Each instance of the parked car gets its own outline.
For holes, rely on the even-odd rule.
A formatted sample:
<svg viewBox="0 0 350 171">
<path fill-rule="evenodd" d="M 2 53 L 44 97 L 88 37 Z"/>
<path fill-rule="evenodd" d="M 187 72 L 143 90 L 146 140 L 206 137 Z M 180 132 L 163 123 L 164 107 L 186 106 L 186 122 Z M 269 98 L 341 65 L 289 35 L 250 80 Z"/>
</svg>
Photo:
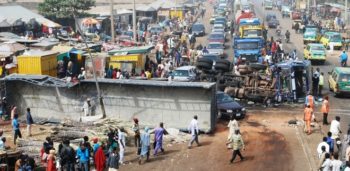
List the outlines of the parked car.
<svg viewBox="0 0 350 171">
<path fill-rule="evenodd" d="M 279 26 L 279 21 L 276 19 L 270 19 L 268 22 L 268 28 L 277 28 L 278 24 Z"/>
<path fill-rule="evenodd" d="M 203 24 L 199 23 L 196 23 L 192 25 L 192 29 L 191 30 L 193 35 L 198 36 L 204 36 L 205 34 L 205 26 Z"/>
<path fill-rule="evenodd" d="M 335 96 L 346 95 L 350 94 L 350 68 L 344 67 L 335 67 L 332 71 L 328 73 L 329 75 L 328 81 L 329 85 L 329 90 L 333 92 Z"/>
<path fill-rule="evenodd" d="M 229 21 L 225 18 L 227 17 L 217 17 L 216 16 L 215 21 L 220 21 L 225 23 L 225 27 L 228 28 L 231 26 L 231 21 Z"/>
<path fill-rule="evenodd" d="M 223 43 L 216 42 L 212 42 L 208 44 L 207 49 L 209 52 L 209 54 L 216 54 L 222 57 L 224 57 L 224 51 L 225 47 L 221 44 Z"/>
<path fill-rule="evenodd" d="M 226 32 L 226 26 L 227 28 L 226 23 L 227 22 L 222 21 L 218 20 L 220 21 L 215 20 L 217 21 L 214 21 L 214 25 L 222 25 L 224 28 Z"/>
<path fill-rule="evenodd" d="M 225 43 L 225 35 L 221 33 L 215 32 L 213 33 L 211 33 L 208 38 L 209 43 L 214 42 L 220 42 L 223 46 Z"/>
<path fill-rule="evenodd" d="M 266 18 L 266 20 L 267 22 L 271 20 L 272 19 L 277 19 L 276 14 L 272 13 L 267 13 Z"/>
<path fill-rule="evenodd" d="M 210 24 L 213 24 L 215 20 L 219 15 L 215 14 L 211 16 L 210 20 Z"/>
<path fill-rule="evenodd" d="M 314 27 L 308 27 L 308 25 L 305 29 L 305 31 L 303 35 L 303 40 L 304 44 L 311 43 L 309 42 L 313 43 L 318 42 L 320 38 L 321 37 L 319 33 L 318 28 Z"/>
<path fill-rule="evenodd" d="M 225 30 L 223 26 L 224 25 L 219 24 L 215 24 L 212 28 L 212 32 L 225 32 Z"/>
<path fill-rule="evenodd" d="M 289 6 L 282 6 L 282 12 L 281 10 L 282 14 L 282 18 L 286 17 L 290 17 L 290 15 L 291 11 Z"/>
<path fill-rule="evenodd" d="M 321 43 L 328 49 L 330 49 L 330 44 L 333 43 L 334 49 L 341 49 L 342 47 L 342 38 L 340 33 L 339 32 L 335 32 L 329 31 L 330 32 L 325 32 L 323 36 L 321 37 L 320 42 Z"/>
<path fill-rule="evenodd" d="M 307 59 L 313 62 L 319 62 L 323 64 L 325 63 L 326 59 L 326 50 L 324 46 L 322 44 L 318 43 L 310 43 L 305 47 L 304 52 L 304 59 Z"/>
<path fill-rule="evenodd" d="M 197 74 L 196 67 L 194 66 L 183 66 L 178 68 L 172 73 L 173 79 L 173 80 L 178 81 L 184 81 L 186 82 L 193 81 L 197 80 Z"/>
<path fill-rule="evenodd" d="M 236 118 L 244 118 L 246 114 L 246 109 L 243 107 L 231 97 L 227 94 L 221 91 L 219 91 L 216 93 L 217 105 L 218 113 L 217 118 L 222 118 L 226 117 L 231 118 L 232 116 Z"/>
</svg>

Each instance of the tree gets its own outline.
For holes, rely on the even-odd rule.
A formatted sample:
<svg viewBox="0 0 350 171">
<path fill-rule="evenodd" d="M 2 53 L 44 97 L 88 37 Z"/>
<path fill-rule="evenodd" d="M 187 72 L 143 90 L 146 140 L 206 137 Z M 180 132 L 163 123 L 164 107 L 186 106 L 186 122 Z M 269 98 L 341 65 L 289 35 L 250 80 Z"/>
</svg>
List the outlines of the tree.
<svg viewBox="0 0 350 171">
<path fill-rule="evenodd" d="M 77 15 L 78 17 L 83 15 L 87 13 L 84 12 L 91 9 L 91 7 L 95 6 L 95 0 L 44 0 L 44 2 L 40 3 L 38 7 L 39 13 L 49 18 L 69 18 L 73 16 L 73 13 Z"/>
</svg>

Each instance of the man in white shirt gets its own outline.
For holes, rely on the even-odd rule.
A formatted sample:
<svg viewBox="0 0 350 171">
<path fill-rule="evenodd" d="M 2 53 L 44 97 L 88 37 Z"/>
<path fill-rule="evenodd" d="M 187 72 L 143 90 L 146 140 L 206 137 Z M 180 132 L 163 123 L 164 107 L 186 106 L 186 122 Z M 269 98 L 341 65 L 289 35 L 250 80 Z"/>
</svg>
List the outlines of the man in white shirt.
<svg viewBox="0 0 350 171">
<path fill-rule="evenodd" d="M 318 157 L 320 158 L 320 157 L 322 153 L 322 146 L 325 146 L 325 149 L 328 154 L 329 152 L 329 148 L 330 150 L 329 144 L 327 142 L 327 137 L 323 137 L 323 142 L 319 143 L 318 147 L 317 148 Z"/>
<path fill-rule="evenodd" d="M 192 145 L 195 140 L 198 146 L 200 146 L 198 139 L 199 131 L 198 122 L 197 118 L 198 119 L 197 115 L 196 114 L 190 123 L 190 124 L 188 128 L 189 132 L 191 133 L 192 137 L 188 145 L 188 148 L 191 148 Z"/>
<path fill-rule="evenodd" d="M 323 171 L 330 171 L 331 164 L 330 155 L 331 154 L 327 153 L 325 155 L 325 160 L 322 165 L 320 169 Z"/>
<path fill-rule="evenodd" d="M 341 117 L 337 116 L 336 115 L 335 120 L 332 121 L 330 127 L 330 131 L 332 134 L 332 139 L 336 139 L 339 138 L 339 134 L 341 133 L 340 126 L 340 118 Z"/>
<path fill-rule="evenodd" d="M 342 165 L 342 161 L 339 160 L 339 156 L 338 153 L 335 153 L 333 157 L 334 157 L 334 161 L 333 159 L 331 162 L 332 171 L 340 171 L 340 169 Z"/>
</svg>

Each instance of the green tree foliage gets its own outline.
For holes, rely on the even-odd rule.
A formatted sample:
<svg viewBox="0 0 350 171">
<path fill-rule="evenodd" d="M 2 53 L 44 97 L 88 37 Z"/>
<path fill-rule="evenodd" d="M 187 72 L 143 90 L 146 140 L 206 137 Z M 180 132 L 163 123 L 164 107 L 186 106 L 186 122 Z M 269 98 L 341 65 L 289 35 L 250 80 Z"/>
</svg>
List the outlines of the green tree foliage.
<svg viewBox="0 0 350 171">
<path fill-rule="evenodd" d="M 86 11 L 91 9 L 91 7 L 95 6 L 95 0 L 44 0 L 44 2 L 40 3 L 38 7 L 39 12 L 43 15 L 50 18 L 67 18 L 72 17 L 74 12 L 77 16 L 81 16 L 84 15 Z"/>
</svg>

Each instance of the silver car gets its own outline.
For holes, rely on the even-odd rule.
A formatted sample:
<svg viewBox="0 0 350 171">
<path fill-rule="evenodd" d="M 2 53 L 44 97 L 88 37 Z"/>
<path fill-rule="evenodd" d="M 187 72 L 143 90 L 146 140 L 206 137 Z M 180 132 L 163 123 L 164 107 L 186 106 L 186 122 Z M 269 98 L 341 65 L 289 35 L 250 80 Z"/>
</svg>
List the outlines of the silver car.
<svg viewBox="0 0 350 171">
<path fill-rule="evenodd" d="M 224 56 L 224 49 L 225 49 L 224 45 L 221 44 L 223 43 L 217 42 L 211 42 L 210 44 L 209 42 L 207 49 L 209 53 L 210 54 L 214 54 L 218 55 L 222 57 Z"/>
<path fill-rule="evenodd" d="M 197 74 L 196 67 L 194 66 L 184 66 L 177 68 L 172 74 L 174 82 L 175 81 L 185 81 L 183 82 L 195 81 L 197 78 Z"/>
</svg>

